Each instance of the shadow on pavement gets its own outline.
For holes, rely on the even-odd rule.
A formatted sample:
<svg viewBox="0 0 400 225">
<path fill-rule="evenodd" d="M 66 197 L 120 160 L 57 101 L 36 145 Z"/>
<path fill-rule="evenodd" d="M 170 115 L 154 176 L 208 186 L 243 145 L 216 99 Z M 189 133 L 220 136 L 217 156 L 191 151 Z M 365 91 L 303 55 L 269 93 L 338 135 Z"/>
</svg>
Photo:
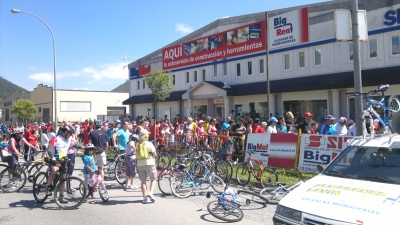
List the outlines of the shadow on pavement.
<svg viewBox="0 0 400 225">
<path fill-rule="evenodd" d="M 106 206 L 115 205 L 119 205 L 135 203 L 142 204 L 143 199 L 139 200 L 127 201 L 118 200 L 114 200 L 110 199 L 108 202 L 104 202 L 100 199 L 96 200 L 88 200 L 88 204 L 101 205 Z"/>
<path fill-rule="evenodd" d="M 37 208 L 43 208 L 43 205 L 39 203 L 38 203 L 34 200 L 20 200 L 22 201 L 10 203 L 9 206 L 12 207 L 20 207 L 27 208 L 31 210 Z"/>
<path fill-rule="evenodd" d="M 217 218 L 213 217 L 211 214 L 207 213 L 202 215 L 201 214 L 200 218 L 205 221 L 213 223 L 230 223 L 228 222 L 217 220 Z M 214 220 L 211 220 L 207 218 L 206 217 L 206 216 L 211 218 Z"/>
</svg>

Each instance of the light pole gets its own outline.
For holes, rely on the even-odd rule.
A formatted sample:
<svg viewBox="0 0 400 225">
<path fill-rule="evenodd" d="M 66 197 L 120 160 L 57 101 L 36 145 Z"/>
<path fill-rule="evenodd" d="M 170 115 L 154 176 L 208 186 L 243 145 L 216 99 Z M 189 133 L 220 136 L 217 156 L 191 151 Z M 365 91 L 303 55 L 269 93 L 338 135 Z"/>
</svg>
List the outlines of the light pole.
<svg viewBox="0 0 400 225">
<path fill-rule="evenodd" d="M 53 56 L 54 62 L 53 66 L 54 72 L 53 70 L 54 76 L 54 114 L 55 118 L 54 119 L 56 132 L 58 127 L 57 114 L 57 95 L 56 76 L 56 47 L 54 35 L 51 29 L 47 23 L 42 19 L 36 15 L 28 12 L 23 11 L 19 9 L 11 9 L 11 12 L 16 14 L 17 13 L 24 13 L 35 17 L 45 24 L 51 34 L 53 43 Z"/>
</svg>

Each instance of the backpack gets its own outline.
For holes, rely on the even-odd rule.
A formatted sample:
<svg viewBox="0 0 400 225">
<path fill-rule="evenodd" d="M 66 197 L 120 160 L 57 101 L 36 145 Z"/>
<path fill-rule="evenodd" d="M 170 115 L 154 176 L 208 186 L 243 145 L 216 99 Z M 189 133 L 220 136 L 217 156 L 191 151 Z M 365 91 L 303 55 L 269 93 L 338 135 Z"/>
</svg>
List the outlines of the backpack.
<svg viewBox="0 0 400 225">
<path fill-rule="evenodd" d="M 136 158 L 139 159 L 148 159 L 149 157 L 149 155 L 146 144 L 145 142 L 141 142 L 136 145 Z"/>
</svg>

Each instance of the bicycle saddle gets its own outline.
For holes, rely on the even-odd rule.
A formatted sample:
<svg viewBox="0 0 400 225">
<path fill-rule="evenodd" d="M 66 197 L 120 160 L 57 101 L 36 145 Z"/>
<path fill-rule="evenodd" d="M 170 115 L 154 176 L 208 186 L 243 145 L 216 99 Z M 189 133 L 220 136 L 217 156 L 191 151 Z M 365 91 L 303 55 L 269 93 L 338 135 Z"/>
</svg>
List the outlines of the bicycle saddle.
<svg viewBox="0 0 400 225">
<path fill-rule="evenodd" d="M 387 91 L 389 88 L 389 84 L 385 84 L 383 85 L 379 85 L 377 91 Z"/>
</svg>

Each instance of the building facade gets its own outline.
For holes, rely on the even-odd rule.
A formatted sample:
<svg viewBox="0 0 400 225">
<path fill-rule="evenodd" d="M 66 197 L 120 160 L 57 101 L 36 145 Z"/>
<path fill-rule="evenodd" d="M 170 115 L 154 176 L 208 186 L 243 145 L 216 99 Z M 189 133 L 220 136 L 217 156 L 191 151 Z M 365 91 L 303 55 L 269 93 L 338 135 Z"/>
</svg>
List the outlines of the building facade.
<svg viewBox="0 0 400 225">
<path fill-rule="evenodd" d="M 354 97 L 348 97 L 345 93 L 354 91 L 353 42 L 337 42 L 335 35 L 335 24 L 334 11 L 338 9 L 351 9 L 351 0 L 337 0 L 322 3 L 221 19 L 215 21 L 172 43 L 129 64 L 130 76 L 130 98 L 125 100 L 124 104 L 129 106 L 133 115 L 153 115 L 151 104 L 153 100 L 150 90 L 141 78 L 153 68 L 162 69 L 170 72 L 171 82 L 175 85 L 171 92 L 170 98 L 158 105 L 157 118 L 162 118 L 166 115 L 173 119 L 177 113 L 186 116 L 201 114 L 214 116 L 243 115 L 247 117 L 255 117 L 268 118 L 267 111 L 282 114 L 287 111 L 302 114 L 307 111 L 317 116 L 331 114 L 337 117 L 344 116 L 349 117 L 355 114 Z M 362 69 L 362 84 L 364 92 L 374 89 L 381 84 L 391 84 L 386 95 L 400 95 L 400 0 L 359 0 L 359 9 L 367 11 L 368 41 L 360 43 L 360 57 Z"/>
<path fill-rule="evenodd" d="M 122 102 L 129 97 L 129 93 L 124 93 L 104 91 L 67 90 L 63 89 L 57 89 L 57 116 L 59 122 L 66 121 L 83 121 L 86 119 L 98 119 L 104 121 L 125 118 L 126 114 L 129 114 L 129 107 L 122 105 Z M 34 120 L 28 122 L 48 122 L 53 121 L 54 113 L 53 88 L 42 84 L 39 84 L 32 92 L 26 93 L 14 93 L 7 96 L 1 103 L 1 109 L 5 112 L 1 120 L 2 123 L 12 124 L 18 121 L 15 114 L 12 114 L 13 104 L 19 99 L 27 99 L 32 101 L 36 108 L 36 111 Z"/>
</svg>

